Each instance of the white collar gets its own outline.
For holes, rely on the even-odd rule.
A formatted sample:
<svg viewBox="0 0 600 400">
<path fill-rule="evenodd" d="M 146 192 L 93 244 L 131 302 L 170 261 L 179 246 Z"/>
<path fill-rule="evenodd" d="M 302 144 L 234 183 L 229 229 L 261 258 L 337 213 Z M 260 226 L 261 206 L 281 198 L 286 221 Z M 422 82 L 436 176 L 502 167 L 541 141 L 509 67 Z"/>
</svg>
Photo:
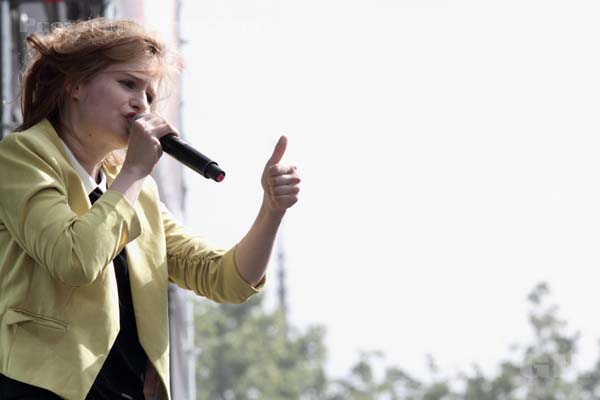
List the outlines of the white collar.
<svg viewBox="0 0 600 400">
<path fill-rule="evenodd" d="M 103 193 L 107 190 L 107 184 L 106 177 L 102 170 L 99 171 L 100 179 L 100 183 L 96 183 L 95 179 L 92 178 L 85 170 L 68 147 L 63 140 L 63 144 L 66 150 L 66 152 L 71 163 L 81 180 L 85 190 L 88 195 L 93 192 L 95 188 L 99 188 Z"/>
</svg>

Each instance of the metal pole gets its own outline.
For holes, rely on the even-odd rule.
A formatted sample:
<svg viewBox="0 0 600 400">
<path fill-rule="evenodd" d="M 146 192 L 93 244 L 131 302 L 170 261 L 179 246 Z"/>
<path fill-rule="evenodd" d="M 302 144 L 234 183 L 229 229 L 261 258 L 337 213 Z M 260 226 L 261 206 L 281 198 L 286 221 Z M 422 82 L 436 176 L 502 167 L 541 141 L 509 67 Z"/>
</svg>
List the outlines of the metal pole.
<svg viewBox="0 0 600 400">
<path fill-rule="evenodd" d="M 186 334 L 183 338 L 184 340 L 182 354 L 184 362 L 181 369 L 186 369 L 187 374 L 187 378 L 185 382 L 186 386 L 182 388 L 181 399 L 195 399 L 197 395 L 196 376 L 195 377 L 197 355 L 195 347 L 195 331 L 193 305 L 191 297 L 189 294 L 183 297 L 184 307 L 185 313 L 183 321 Z M 181 50 L 184 42 L 181 29 L 181 22 L 182 2 L 179 0 L 174 0 L 175 14 L 174 28 L 177 50 Z M 177 96 L 175 101 L 179 102 L 177 109 L 177 119 L 181 125 L 183 121 L 182 108 L 182 86 L 181 77 L 177 78 Z M 180 199 L 179 203 L 182 213 L 185 213 L 185 186 L 182 176 L 181 180 L 179 193 Z M 176 395 L 175 390 L 172 395 Z"/>
<path fill-rule="evenodd" d="M 283 236 L 283 229 L 280 229 L 279 236 L 277 240 L 277 255 L 278 269 L 277 273 L 278 277 L 278 303 L 281 314 L 282 322 L 282 333 L 284 338 L 288 339 L 288 309 L 287 298 L 286 275 L 286 257 Z"/>
</svg>

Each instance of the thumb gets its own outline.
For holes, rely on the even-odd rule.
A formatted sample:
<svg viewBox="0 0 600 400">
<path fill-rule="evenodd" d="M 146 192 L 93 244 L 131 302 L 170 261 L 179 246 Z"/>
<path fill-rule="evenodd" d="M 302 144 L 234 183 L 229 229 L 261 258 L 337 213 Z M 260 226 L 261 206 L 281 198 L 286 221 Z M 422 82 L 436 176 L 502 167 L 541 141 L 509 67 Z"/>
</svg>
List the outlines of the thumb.
<svg viewBox="0 0 600 400">
<path fill-rule="evenodd" d="M 284 154 L 286 149 L 288 140 L 286 136 L 281 136 L 275 146 L 273 153 L 267 163 L 267 166 L 271 166 L 276 164 L 280 162 L 283 157 Z"/>
</svg>

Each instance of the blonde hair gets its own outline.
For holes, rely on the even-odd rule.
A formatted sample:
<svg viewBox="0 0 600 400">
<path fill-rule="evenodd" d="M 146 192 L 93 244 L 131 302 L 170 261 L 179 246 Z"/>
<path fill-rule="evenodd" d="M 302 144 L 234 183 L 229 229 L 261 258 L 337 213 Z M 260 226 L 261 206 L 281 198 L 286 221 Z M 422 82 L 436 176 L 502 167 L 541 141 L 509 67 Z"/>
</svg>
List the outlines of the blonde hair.
<svg viewBox="0 0 600 400">
<path fill-rule="evenodd" d="M 152 66 L 151 71 L 145 71 L 157 78 L 158 84 L 157 92 L 158 98 L 165 94 L 171 79 L 179 67 L 177 56 L 171 52 L 167 53 L 165 46 L 157 37 L 149 32 L 141 25 L 133 21 L 98 18 L 57 27 L 50 35 L 41 36 L 34 33 L 27 38 L 30 58 L 22 78 L 21 92 L 22 122 L 16 131 L 22 131 L 47 118 L 57 127 L 67 93 L 67 85 L 75 86 L 91 79 L 98 73 L 113 64 L 147 58 Z M 155 110 L 156 100 L 150 108 Z"/>
</svg>

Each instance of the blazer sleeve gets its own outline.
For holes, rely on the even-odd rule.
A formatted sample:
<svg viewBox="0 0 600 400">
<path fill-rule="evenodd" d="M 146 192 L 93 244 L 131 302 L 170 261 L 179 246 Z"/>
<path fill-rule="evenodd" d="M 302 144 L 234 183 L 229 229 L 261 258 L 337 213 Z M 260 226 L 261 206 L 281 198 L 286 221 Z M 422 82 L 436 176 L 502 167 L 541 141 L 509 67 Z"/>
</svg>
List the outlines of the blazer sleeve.
<svg viewBox="0 0 600 400">
<path fill-rule="evenodd" d="M 135 210 L 121 193 L 108 190 L 94 205 L 90 210 L 79 215 L 72 210 L 67 201 L 68 195 L 64 176 L 66 172 L 56 157 L 47 155 L 43 149 L 30 148 L 14 140 L 8 142 L 6 138 L 0 152 L 0 221 L 21 248 L 55 279 L 67 285 L 80 286 L 94 282 L 125 245 L 140 234 L 140 224 Z"/>
<path fill-rule="evenodd" d="M 255 287 L 246 282 L 239 273 L 235 264 L 234 255 L 236 246 L 228 250 L 213 247 L 200 237 L 193 235 L 184 227 L 175 221 L 171 214 L 163 206 L 162 215 L 167 244 L 167 255 L 169 274 L 169 279 L 180 287 L 194 291 L 198 295 L 203 296 L 220 303 L 241 303 L 260 291 L 265 283 L 265 278 Z"/>
</svg>

